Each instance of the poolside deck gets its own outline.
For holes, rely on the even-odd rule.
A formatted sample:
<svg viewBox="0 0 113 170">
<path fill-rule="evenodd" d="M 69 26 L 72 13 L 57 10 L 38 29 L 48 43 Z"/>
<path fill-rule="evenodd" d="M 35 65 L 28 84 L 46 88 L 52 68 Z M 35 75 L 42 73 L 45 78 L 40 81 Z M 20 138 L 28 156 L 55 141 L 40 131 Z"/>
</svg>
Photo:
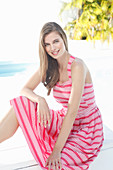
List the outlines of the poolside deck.
<svg viewBox="0 0 113 170">
<path fill-rule="evenodd" d="M 19 169 L 26 170 L 41 170 L 41 169 L 34 159 L 28 147 L 24 137 L 20 128 L 19 128 L 16 134 L 11 138 L 6 141 L 2 144 L 0 146 L 0 170 L 21 170 Z M 90 170 L 113 170 L 113 160 L 112 162 L 113 154 L 113 131 L 111 131 L 108 127 L 104 125 L 104 131 L 105 139 L 104 144 L 99 155 L 91 165 L 89 169 Z M 19 139 L 19 135 L 20 136 L 20 140 L 16 140 Z"/>
</svg>

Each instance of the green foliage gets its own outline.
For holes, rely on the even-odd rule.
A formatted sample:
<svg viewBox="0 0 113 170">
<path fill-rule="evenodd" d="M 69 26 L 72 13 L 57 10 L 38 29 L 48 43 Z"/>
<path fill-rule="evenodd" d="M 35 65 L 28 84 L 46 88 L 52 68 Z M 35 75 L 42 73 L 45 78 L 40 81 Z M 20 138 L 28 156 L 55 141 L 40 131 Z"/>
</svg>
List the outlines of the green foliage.
<svg viewBox="0 0 113 170">
<path fill-rule="evenodd" d="M 108 40 L 109 42 L 110 36 L 113 38 L 113 0 L 70 0 L 70 2 L 64 2 L 62 3 L 62 7 L 59 14 L 61 17 L 62 19 L 62 14 L 66 11 L 73 10 L 74 8 L 76 13 L 76 8 L 81 13 L 78 18 L 76 17 L 74 18 L 73 16 L 72 21 L 66 23 L 65 28 L 64 28 L 67 32 L 70 38 L 76 40 L 86 39 L 87 40 L 101 40 L 103 41 Z M 77 12 L 76 15 L 74 16 L 77 16 Z"/>
</svg>

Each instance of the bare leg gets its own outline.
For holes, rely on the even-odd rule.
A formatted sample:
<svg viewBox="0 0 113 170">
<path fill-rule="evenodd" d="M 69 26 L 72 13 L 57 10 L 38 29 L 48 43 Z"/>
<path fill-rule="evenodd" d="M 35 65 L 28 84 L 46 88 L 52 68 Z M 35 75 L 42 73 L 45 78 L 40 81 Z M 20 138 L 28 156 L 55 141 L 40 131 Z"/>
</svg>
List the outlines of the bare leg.
<svg viewBox="0 0 113 170">
<path fill-rule="evenodd" d="M 19 126 L 18 120 L 17 120 L 15 112 L 12 106 L 11 107 L 9 111 L 6 115 L 0 122 L 0 143 L 4 141 L 14 135 L 14 134 L 18 128 Z"/>
</svg>

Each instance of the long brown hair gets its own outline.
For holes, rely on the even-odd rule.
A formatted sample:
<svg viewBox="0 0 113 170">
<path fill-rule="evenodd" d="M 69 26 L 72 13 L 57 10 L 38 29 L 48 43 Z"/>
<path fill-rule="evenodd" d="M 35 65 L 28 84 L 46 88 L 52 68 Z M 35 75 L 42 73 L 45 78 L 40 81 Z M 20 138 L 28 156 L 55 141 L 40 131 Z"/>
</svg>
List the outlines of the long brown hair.
<svg viewBox="0 0 113 170">
<path fill-rule="evenodd" d="M 57 23 L 53 22 L 49 22 L 47 23 L 43 26 L 40 34 L 39 45 L 39 50 L 40 66 L 40 70 L 42 82 L 44 85 L 48 90 L 47 96 L 48 95 L 49 95 L 51 91 L 51 90 L 59 80 L 59 66 L 57 60 L 53 58 L 47 53 L 45 49 L 45 45 L 44 40 L 45 42 L 45 36 L 52 32 L 57 32 L 63 40 L 66 50 L 68 51 L 68 47 L 67 38 L 65 32 L 63 30 Z"/>
</svg>

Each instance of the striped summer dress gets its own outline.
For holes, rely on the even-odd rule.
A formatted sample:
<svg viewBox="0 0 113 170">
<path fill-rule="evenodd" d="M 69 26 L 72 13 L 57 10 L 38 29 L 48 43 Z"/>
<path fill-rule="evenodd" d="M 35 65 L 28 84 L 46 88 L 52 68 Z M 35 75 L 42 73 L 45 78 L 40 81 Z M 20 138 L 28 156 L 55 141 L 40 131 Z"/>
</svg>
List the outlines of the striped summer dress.
<svg viewBox="0 0 113 170">
<path fill-rule="evenodd" d="M 20 126 L 24 134 L 29 147 L 35 159 L 40 166 L 43 170 L 48 169 L 45 165 L 46 160 L 52 152 L 54 146 L 60 131 L 63 120 L 67 112 L 68 105 L 68 101 L 70 96 L 72 84 L 71 77 L 71 64 L 77 58 L 70 56 L 67 68 L 68 74 L 70 79 L 62 84 L 57 83 L 53 89 L 53 95 L 57 102 L 62 103 L 62 109 L 58 110 L 54 110 L 50 109 L 51 119 L 51 125 L 46 127 L 42 127 L 38 122 L 37 113 L 38 115 L 37 108 L 38 104 L 31 101 L 27 98 L 23 96 L 20 96 L 9 101 L 13 106 Z M 68 138 L 61 153 L 62 170 L 84 170 L 88 169 L 90 164 L 97 156 L 103 144 L 104 137 L 103 134 L 103 125 L 102 121 L 101 114 L 96 104 L 95 99 L 94 91 L 92 82 L 89 84 L 85 84 L 83 93 L 80 104 L 79 109 L 72 128 Z"/>
</svg>

